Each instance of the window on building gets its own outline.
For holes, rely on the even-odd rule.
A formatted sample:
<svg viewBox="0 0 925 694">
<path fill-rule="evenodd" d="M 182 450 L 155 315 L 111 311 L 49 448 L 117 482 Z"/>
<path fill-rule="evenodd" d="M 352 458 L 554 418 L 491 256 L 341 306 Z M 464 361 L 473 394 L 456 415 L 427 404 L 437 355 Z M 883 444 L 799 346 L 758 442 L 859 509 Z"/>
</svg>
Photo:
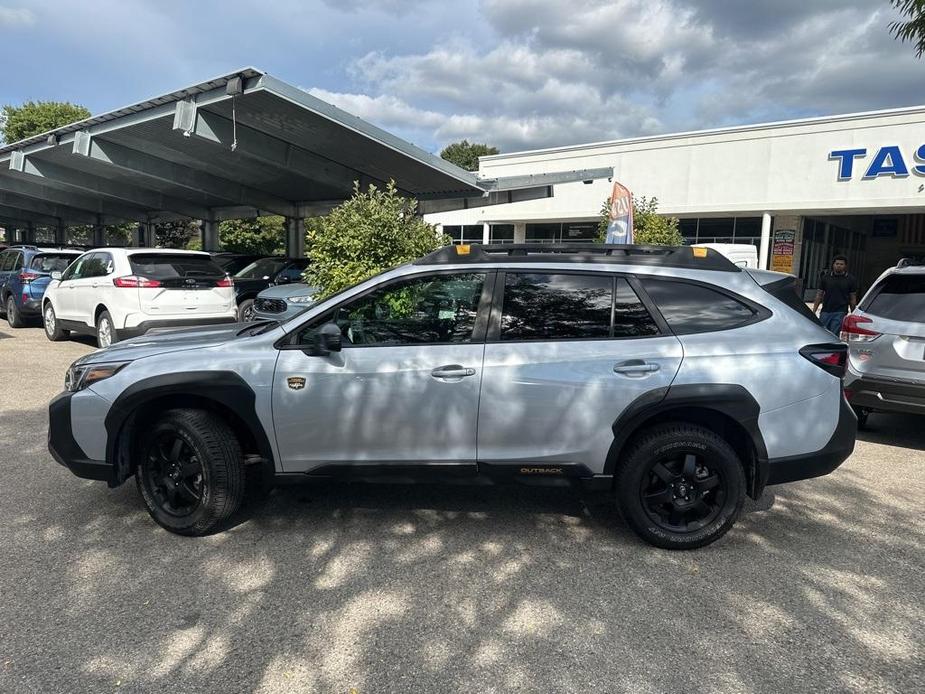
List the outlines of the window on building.
<svg viewBox="0 0 925 694">
<path fill-rule="evenodd" d="M 451 237 L 454 244 L 478 244 L 483 242 L 483 227 L 480 223 L 479 225 L 444 225 L 442 228 L 443 233 Z"/>
<path fill-rule="evenodd" d="M 559 243 L 561 236 L 561 223 L 539 223 L 537 224 L 527 224 L 525 234 L 525 243 Z"/>
<path fill-rule="evenodd" d="M 571 222 L 562 225 L 562 235 L 561 239 L 563 243 L 592 243 L 596 242 L 599 234 L 599 227 L 598 222 Z"/>
<path fill-rule="evenodd" d="M 490 243 L 495 244 L 499 244 L 514 243 L 514 224 L 492 224 L 490 227 Z"/>
<path fill-rule="evenodd" d="M 679 231 L 688 244 L 696 243 L 698 219 L 679 219 Z"/>
<path fill-rule="evenodd" d="M 750 307 L 724 294 L 703 286 L 690 283 L 664 280 L 644 279 L 642 283 L 646 291 L 658 307 L 667 322 L 675 333 L 684 334 L 719 331 L 737 327 L 751 320 L 756 314 Z"/>
</svg>

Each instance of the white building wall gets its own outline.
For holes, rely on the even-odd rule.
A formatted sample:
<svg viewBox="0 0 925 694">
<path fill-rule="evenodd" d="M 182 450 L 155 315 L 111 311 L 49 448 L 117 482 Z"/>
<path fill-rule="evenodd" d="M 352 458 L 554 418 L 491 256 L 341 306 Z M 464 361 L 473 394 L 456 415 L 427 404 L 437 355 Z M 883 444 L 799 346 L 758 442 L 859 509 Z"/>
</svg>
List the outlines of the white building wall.
<svg viewBox="0 0 925 694">
<path fill-rule="evenodd" d="M 480 163 L 480 175 L 494 177 L 612 166 L 616 177 L 638 196 L 657 197 L 661 213 L 683 216 L 712 216 L 791 212 L 799 214 L 912 213 L 925 211 L 925 176 L 912 172 L 915 165 L 925 166 L 925 161 L 913 156 L 925 142 L 925 107 L 894 110 L 618 141 L 483 157 Z M 557 185 L 553 198 L 427 215 L 431 223 L 458 224 L 492 222 L 576 220 L 595 218 L 612 185 L 604 179 L 588 185 L 580 183 Z M 862 175 L 881 146 L 898 145 L 911 174 L 906 177 L 883 176 L 867 181 Z M 829 158 L 830 151 L 866 147 L 867 157 L 855 160 L 852 180 L 838 180 L 838 161 Z"/>
</svg>

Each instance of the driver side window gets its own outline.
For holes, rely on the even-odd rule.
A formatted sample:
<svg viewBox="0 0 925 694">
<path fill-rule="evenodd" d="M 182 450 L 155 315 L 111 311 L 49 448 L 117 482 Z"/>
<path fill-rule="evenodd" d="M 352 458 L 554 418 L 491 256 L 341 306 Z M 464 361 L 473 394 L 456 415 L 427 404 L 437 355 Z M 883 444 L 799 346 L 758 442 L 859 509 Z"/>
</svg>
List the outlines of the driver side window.
<svg viewBox="0 0 925 694">
<path fill-rule="evenodd" d="M 90 254 L 81 256 L 75 261 L 69 265 L 63 273 L 60 281 L 62 282 L 75 279 L 80 277 L 79 271 L 81 267 L 86 261 Z"/>
<path fill-rule="evenodd" d="M 299 334 L 299 344 L 308 345 L 315 343 L 318 329 L 326 323 L 333 322 L 340 328 L 345 346 L 387 346 L 417 344 L 453 344 L 470 342 L 474 331 L 478 309 L 486 276 L 484 272 L 434 275 L 403 280 L 386 285 L 336 308 L 317 318 Z"/>
</svg>

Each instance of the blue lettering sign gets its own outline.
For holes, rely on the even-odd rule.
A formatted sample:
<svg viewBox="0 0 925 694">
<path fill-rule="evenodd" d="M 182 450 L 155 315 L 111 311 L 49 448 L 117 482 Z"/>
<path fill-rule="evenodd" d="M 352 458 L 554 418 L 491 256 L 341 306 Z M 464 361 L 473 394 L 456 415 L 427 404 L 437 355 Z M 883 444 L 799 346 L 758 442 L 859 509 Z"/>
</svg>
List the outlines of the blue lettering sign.
<svg viewBox="0 0 925 694">
<path fill-rule="evenodd" d="M 866 156 L 867 149 L 848 149 L 846 150 L 836 150 L 829 153 L 829 160 L 839 159 L 839 169 L 838 176 L 839 180 L 849 180 L 852 176 L 854 158 Z"/>
<path fill-rule="evenodd" d="M 876 154 L 865 174 L 864 178 L 869 179 L 881 176 L 907 177 L 909 172 L 901 152 L 898 146 L 883 146 Z"/>
<path fill-rule="evenodd" d="M 925 162 L 925 144 L 922 144 L 917 150 L 914 154 L 915 160 L 921 162 Z M 913 172 L 918 175 L 922 175 L 925 176 L 925 165 L 919 165 L 913 166 Z"/>
</svg>

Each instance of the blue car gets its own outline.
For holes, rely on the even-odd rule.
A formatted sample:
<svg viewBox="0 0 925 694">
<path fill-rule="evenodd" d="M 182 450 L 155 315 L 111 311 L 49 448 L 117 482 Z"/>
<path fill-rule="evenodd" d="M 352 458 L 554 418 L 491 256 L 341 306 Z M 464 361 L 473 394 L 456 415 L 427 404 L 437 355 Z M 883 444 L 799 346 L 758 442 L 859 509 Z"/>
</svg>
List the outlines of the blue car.
<svg viewBox="0 0 925 694">
<path fill-rule="evenodd" d="M 258 294 L 253 305 L 254 310 L 247 319 L 252 321 L 265 320 L 275 320 L 281 322 L 301 313 L 315 302 L 314 297 L 318 290 L 303 283 L 294 283 L 274 286 L 265 289 Z"/>
<path fill-rule="evenodd" d="M 11 328 L 23 327 L 28 318 L 41 316 L 41 303 L 45 290 L 49 283 L 53 272 L 62 272 L 80 255 L 82 251 L 41 248 L 33 246 L 13 246 L 0 253 L 0 314 L 4 314 Z"/>
</svg>

